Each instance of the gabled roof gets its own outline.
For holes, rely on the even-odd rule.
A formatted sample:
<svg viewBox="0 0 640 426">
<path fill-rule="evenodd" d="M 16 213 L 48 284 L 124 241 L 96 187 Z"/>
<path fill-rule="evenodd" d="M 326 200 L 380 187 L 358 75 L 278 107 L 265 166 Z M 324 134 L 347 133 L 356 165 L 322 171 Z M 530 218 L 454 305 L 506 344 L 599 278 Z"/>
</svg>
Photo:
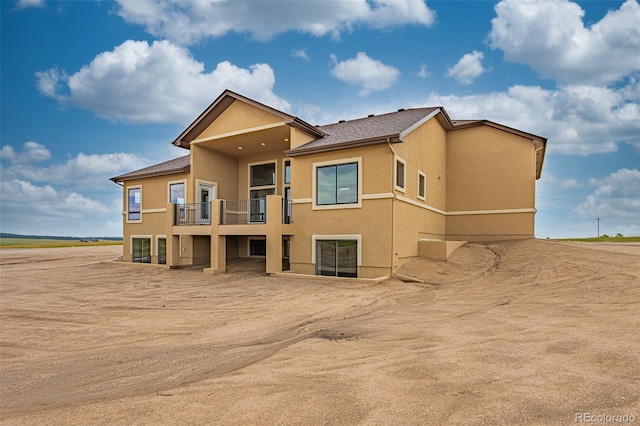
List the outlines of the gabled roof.
<svg viewBox="0 0 640 426">
<path fill-rule="evenodd" d="M 326 136 L 323 132 L 316 127 L 296 117 L 278 110 L 229 90 L 226 90 L 204 111 L 174 140 L 173 144 L 185 148 L 189 149 L 189 143 L 199 135 L 236 100 L 239 100 L 260 109 L 282 118 L 285 124 L 302 130 L 312 135 L 319 137 Z"/>
<path fill-rule="evenodd" d="M 378 115 L 320 126 L 313 126 L 298 118 L 238 94 L 226 89 L 172 144 L 188 149 L 190 142 L 200 134 L 234 102 L 239 100 L 282 118 L 285 124 L 302 130 L 317 138 L 309 142 L 285 152 L 290 157 L 385 143 L 398 143 L 403 141 L 405 136 L 416 128 L 432 118 L 436 118 L 446 131 L 454 131 L 480 126 L 488 126 L 527 138 L 533 142 L 536 152 L 536 177 L 540 178 L 545 152 L 547 139 L 542 137 L 487 120 L 451 120 L 443 107 L 433 107 L 409 109 L 401 109 L 395 112 Z M 188 172 L 190 165 L 189 155 L 115 177 L 110 179 L 116 182 L 146 177 L 158 176 L 177 173 Z"/>
<path fill-rule="evenodd" d="M 542 137 L 531 133 L 526 132 L 507 126 L 488 120 L 454 120 L 454 125 L 452 130 L 459 130 L 481 126 L 487 126 L 520 136 L 531 140 L 534 144 L 536 159 L 536 179 L 540 179 L 546 148 L 547 138 Z"/>
<path fill-rule="evenodd" d="M 111 178 L 111 180 L 116 183 L 134 179 L 166 175 L 170 174 L 185 173 L 189 172 L 190 166 L 190 155 L 186 155 L 178 158 L 144 168 Z"/>
<path fill-rule="evenodd" d="M 287 151 L 288 155 L 293 157 L 301 155 L 347 148 L 358 146 L 363 146 L 388 142 L 393 143 L 401 142 L 405 133 L 434 116 L 442 113 L 441 119 L 445 122 L 449 120 L 441 107 L 428 107 L 430 108 L 401 109 L 396 112 L 370 116 L 363 118 L 335 123 L 317 127 L 327 135 Z"/>
</svg>

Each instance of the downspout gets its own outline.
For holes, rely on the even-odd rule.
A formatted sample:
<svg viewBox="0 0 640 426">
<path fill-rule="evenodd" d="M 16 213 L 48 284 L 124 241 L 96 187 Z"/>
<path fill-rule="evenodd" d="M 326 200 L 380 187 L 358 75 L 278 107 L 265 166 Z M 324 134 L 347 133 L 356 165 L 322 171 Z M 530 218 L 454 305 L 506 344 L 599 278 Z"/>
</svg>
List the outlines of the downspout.
<svg viewBox="0 0 640 426">
<path fill-rule="evenodd" d="M 391 199 L 391 214 L 392 218 L 391 235 L 390 265 L 391 271 L 391 276 L 395 273 L 394 269 L 394 265 L 395 235 L 395 203 L 396 199 L 395 190 L 395 177 L 393 172 L 391 178 L 391 192 L 393 195 Z M 390 137 L 387 137 L 387 143 L 393 155 L 393 162 L 395 162 L 396 153 L 395 152 L 390 141 Z M 392 163 L 394 170 L 396 165 Z"/>
<path fill-rule="evenodd" d="M 536 205 L 536 192 L 537 164 L 537 160 L 538 152 L 544 149 L 544 147 L 541 147 L 534 150 L 534 170 L 533 191 L 533 200 L 534 216 L 535 216 L 537 212 Z M 534 232 L 535 234 L 535 230 L 534 228 Z"/>
</svg>

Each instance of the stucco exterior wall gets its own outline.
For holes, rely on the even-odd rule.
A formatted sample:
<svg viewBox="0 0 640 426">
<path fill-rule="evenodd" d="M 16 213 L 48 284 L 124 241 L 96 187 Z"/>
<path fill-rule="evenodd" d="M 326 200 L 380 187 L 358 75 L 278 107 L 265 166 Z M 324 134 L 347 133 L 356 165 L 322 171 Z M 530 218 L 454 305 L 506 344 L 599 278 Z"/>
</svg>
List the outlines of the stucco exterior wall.
<svg viewBox="0 0 640 426">
<path fill-rule="evenodd" d="M 358 277 L 371 278 L 389 274 L 392 263 L 392 199 L 388 196 L 392 191 L 393 155 L 387 144 L 365 148 L 296 157 L 292 159 L 292 197 L 295 201 L 293 208 L 293 218 L 297 231 L 291 238 L 291 250 L 290 259 L 291 271 L 296 273 L 315 274 L 315 261 L 312 257 L 313 236 L 324 235 L 328 236 L 353 235 L 361 236 L 362 259 L 358 272 Z M 339 161 L 347 158 L 361 158 L 361 178 L 362 182 L 361 207 L 314 210 L 312 201 L 315 196 L 313 185 L 313 163 Z"/>
<path fill-rule="evenodd" d="M 161 235 L 170 235 L 167 219 L 167 214 L 173 214 L 167 211 L 167 205 L 169 196 L 168 191 L 169 182 L 185 181 L 187 184 L 185 190 L 189 194 L 189 174 L 183 173 L 157 177 L 125 181 L 123 189 L 123 257 L 126 261 L 132 261 L 131 240 L 132 236 L 147 237 L 151 239 L 152 262 L 157 263 L 157 243 L 156 236 Z M 141 221 L 128 221 L 128 188 L 141 187 Z"/>
<path fill-rule="evenodd" d="M 394 243 L 394 271 L 411 258 L 418 255 L 418 242 L 421 238 L 444 239 L 446 230 L 446 216 L 428 208 L 432 208 L 444 212 L 446 208 L 447 162 L 447 132 L 434 117 L 404 137 L 404 142 L 392 145 L 397 157 L 405 162 L 406 179 L 405 192 L 395 188 L 395 173 L 391 173 L 396 197 L 394 204 Z M 419 171 L 425 174 L 426 182 L 426 190 L 424 199 L 419 198 L 418 189 Z"/>
<path fill-rule="evenodd" d="M 237 131 L 249 128 L 278 123 L 283 121 L 281 118 L 270 113 L 240 101 L 235 101 L 206 128 L 197 138 L 203 138 Z"/>
<path fill-rule="evenodd" d="M 535 155 L 533 143 L 529 139 L 487 126 L 482 126 L 449 132 L 447 146 L 447 209 L 448 213 L 446 231 L 447 239 L 476 241 L 521 238 L 531 238 L 534 234 L 535 180 Z"/>
<path fill-rule="evenodd" d="M 237 177 L 239 173 L 238 158 L 227 155 L 193 144 L 191 148 L 191 184 L 192 190 L 190 191 L 191 197 L 189 202 L 195 202 L 196 179 L 217 183 L 217 198 L 226 199 L 236 199 L 238 192 L 238 182 Z"/>
</svg>

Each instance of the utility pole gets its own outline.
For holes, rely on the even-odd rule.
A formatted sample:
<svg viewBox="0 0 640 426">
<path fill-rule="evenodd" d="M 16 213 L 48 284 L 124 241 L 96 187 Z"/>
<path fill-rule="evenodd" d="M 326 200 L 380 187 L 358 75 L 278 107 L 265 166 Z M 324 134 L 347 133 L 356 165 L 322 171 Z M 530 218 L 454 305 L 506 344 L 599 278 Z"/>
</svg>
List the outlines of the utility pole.
<svg viewBox="0 0 640 426">
<path fill-rule="evenodd" d="M 598 217 L 596 218 L 597 224 L 597 236 L 599 239 L 600 234 L 599 230 L 600 218 Z"/>
</svg>

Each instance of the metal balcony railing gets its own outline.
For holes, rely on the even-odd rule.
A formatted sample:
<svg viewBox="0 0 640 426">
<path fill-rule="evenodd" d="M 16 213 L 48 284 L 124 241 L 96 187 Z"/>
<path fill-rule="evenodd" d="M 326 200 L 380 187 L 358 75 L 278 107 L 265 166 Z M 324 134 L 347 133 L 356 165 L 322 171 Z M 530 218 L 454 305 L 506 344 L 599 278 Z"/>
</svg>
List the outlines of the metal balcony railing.
<svg viewBox="0 0 640 426">
<path fill-rule="evenodd" d="M 221 206 L 220 219 L 220 224 L 247 224 L 266 223 L 266 198 L 259 198 L 257 199 L 233 200 L 223 200 L 220 205 Z"/>
<path fill-rule="evenodd" d="M 283 202 L 282 211 L 282 223 L 285 224 L 291 224 L 293 223 L 292 216 L 292 202 L 291 200 L 283 199 L 282 202 Z"/>
<path fill-rule="evenodd" d="M 174 225 L 211 225 L 211 203 L 191 203 L 189 204 L 174 204 Z"/>
</svg>

